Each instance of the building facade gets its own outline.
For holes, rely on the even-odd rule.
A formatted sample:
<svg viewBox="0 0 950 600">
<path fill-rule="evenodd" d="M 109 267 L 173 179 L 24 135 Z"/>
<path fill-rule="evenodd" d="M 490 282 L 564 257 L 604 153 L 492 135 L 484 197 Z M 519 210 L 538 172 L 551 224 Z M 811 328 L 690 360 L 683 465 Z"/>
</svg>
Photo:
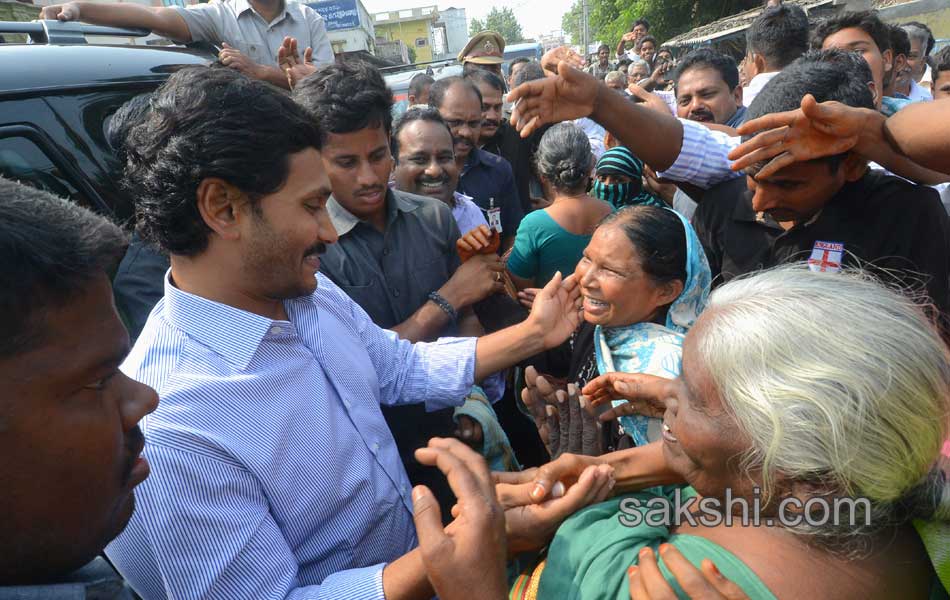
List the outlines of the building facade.
<svg viewBox="0 0 950 600">
<path fill-rule="evenodd" d="M 373 20 L 360 0 L 321 0 L 306 3 L 314 9 L 323 17 L 334 54 L 339 57 L 356 53 L 375 54 L 375 37 Z"/>
<path fill-rule="evenodd" d="M 377 13 L 372 16 L 376 39 L 387 42 L 400 40 L 411 50 L 410 58 L 414 57 L 414 62 L 429 62 L 437 58 L 433 55 L 434 33 L 435 24 L 440 16 L 436 6 L 425 7 Z"/>
</svg>

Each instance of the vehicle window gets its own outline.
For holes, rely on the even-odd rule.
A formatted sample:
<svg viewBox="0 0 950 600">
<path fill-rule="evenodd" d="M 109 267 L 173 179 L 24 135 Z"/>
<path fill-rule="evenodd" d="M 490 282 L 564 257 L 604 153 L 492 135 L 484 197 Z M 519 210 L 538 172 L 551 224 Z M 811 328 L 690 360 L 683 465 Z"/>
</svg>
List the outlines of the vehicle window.
<svg viewBox="0 0 950 600">
<path fill-rule="evenodd" d="M 70 182 L 40 147 L 31 140 L 20 136 L 0 137 L 0 176 L 19 181 L 62 197 L 73 199 L 79 203 L 88 206 L 88 201 Z"/>
</svg>

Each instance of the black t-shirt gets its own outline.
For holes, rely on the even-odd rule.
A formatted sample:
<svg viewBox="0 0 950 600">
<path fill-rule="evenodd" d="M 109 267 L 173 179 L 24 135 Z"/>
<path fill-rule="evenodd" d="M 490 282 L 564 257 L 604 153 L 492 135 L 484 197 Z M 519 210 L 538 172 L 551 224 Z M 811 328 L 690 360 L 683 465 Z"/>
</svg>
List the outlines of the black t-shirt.
<svg viewBox="0 0 950 600">
<path fill-rule="evenodd" d="M 811 260 L 817 269 L 836 270 L 841 265 L 866 267 L 885 279 L 896 278 L 902 286 L 925 291 L 942 315 L 947 315 L 950 268 L 950 224 L 938 195 L 933 189 L 875 171 L 870 171 L 857 181 L 846 184 L 812 221 L 785 231 L 768 216 L 759 217 L 753 210 L 745 178 L 731 180 L 708 190 L 693 217 L 693 225 L 706 251 L 715 284 L 725 282 L 739 275 L 793 261 Z"/>
<path fill-rule="evenodd" d="M 511 165 L 522 209 L 524 214 L 531 212 L 529 183 L 533 172 L 531 163 L 534 149 L 537 145 L 532 136 L 525 138 L 521 138 L 520 134 L 504 120 L 495 135 L 484 143 L 482 149 L 505 158 Z"/>
</svg>

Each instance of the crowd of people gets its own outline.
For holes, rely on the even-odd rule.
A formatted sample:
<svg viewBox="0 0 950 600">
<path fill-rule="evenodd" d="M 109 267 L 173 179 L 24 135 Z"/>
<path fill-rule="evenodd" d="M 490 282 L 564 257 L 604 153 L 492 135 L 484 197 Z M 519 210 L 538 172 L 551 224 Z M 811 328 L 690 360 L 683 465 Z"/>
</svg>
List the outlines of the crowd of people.
<svg viewBox="0 0 950 600">
<path fill-rule="evenodd" d="M 613 49 L 605 43 L 589 62 L 566 46 L 502 70 L 504 41 L 495 31 L 475 35 L 460 56 L 462 76 L 412 78 L 407 111 L 397 111 L 381 72 L 361 60 L 334 62 L 321 17 L 305 5 L 277 0 L 228 0 L 180 9 L 80 2 L 44 7 L 42 17 L 149 28 L 171 39 L 224 42 L 216 65 L 180 69 L 155 91 L 134 97 L 112 116 L 106 132 L 137 212 L 134 233 L 75 204 L 13 181 L 0 180 L 1 319 L 0 476 L 0 598 L 379 598 L 634 598 L 947 598 L 950 583 L 950 233 L 950 48 L 933 54 L 934 39 L 924 24 L 890 25 L 873 12 L 842 12 L 815 23 L 799 6 L 770 2 L 750 26 L 743 60 L 709 47 L 683 52 L 657 42 L 641 18 Z M 691 520 L 710 506 L 729 520 Z"/>
</svg>

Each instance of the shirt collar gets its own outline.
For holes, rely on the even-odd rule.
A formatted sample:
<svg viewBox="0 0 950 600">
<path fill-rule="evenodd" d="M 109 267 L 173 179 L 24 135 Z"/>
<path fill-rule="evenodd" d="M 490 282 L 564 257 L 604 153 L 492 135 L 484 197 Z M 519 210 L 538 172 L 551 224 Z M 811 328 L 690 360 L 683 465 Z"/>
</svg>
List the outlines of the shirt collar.
<svg viewBox="0 0 950 600">
<path fill-rule="evenodd" d="M 331 221 L 339 236 L 346 235 L 362 221 L 343 207 L 331 196 L 327 203 L 327 208 Z M 397 217 L 399 212 L 409 212 L 417 208 L 416 204 L 397 191 L 387 188 L 386 195 L 387 225 L 391 224 Z"/>
<path fill-rule="evenodd" d="M 284 321 L 277 321 L 180 290 L 171 283 L 171 269 L 165 275 L 164 311 L 166 320 L 175 328 L 222 357 L 239 371 L 247 367 L 265 336 L 277 323 L 289 333 L 293 330 L 291 324 Z"/>
<path fill-rule="evenodd" d="M 251 11 L 260 16 L 253 8 L 250 4 L 249 0 L 232 0 L 234 4 L 234 8 L 237 15 L 240 16 L 247 11 Z M 270 22 L 275 23 L 285 18 L 293 18 L 293 14 L 288 9 L 288 0 L 283 0 L 283 11 Z"/>
</svg>

